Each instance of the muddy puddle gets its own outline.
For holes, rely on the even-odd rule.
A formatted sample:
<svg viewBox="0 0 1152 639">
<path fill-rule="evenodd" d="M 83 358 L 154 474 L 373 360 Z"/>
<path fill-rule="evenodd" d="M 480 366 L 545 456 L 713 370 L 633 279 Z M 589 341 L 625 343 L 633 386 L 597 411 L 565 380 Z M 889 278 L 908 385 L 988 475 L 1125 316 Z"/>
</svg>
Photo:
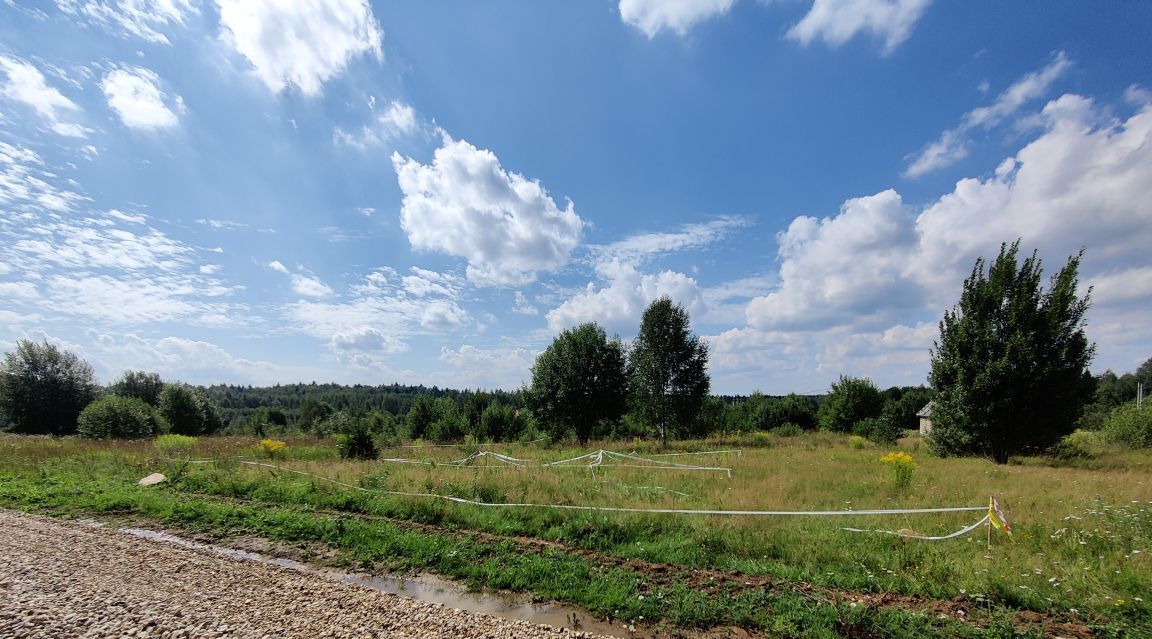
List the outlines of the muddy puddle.
<svg viewBox="0 0 1152 639">
<path fill-rule="evenodd" d="M 551 603 L 541 604 L 534 603 L 521 596 L 468 591 L 458 584 L 430 575 L 419 575 L 415 577 L 400 577 L 350 572 L 332 568 L 316 566 L 288 559 L 272 557 L 258 553 L 192 541 L 169 533 L 137 528 L 122 528 L 121 531 L 138 537 L 166 542 L 185 547 L 209 551 L 228 557 L 241 558 L 323 576 L 341 581 L 448 607 L 501 617 L 619 637 L 646 638 L 653 636 L 649 629 L 629 626 L 618 622 L 614 625 L 596 619 L 581 609 Z"/>
</svg>

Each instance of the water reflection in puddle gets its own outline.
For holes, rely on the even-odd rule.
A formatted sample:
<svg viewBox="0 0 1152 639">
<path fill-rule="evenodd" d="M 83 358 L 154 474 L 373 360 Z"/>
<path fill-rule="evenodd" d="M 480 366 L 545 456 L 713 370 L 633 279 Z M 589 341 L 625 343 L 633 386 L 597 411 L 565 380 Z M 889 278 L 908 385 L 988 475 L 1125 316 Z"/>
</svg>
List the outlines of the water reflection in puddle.
<svg viewBox="0 0 1152 639">
<path fill-rule="evenodd" d="M 430 575 L 405 578 L 355 573 L 331 568 L 319 567 L 288 559 L 278 558 L 247 551 L 191 541 L 168 533 L 136 528 L 122 528 L 123 532 L 139 537 L 167 542 L 184 547 L 210 551 L 224 556 L 241 558 L 309 573 L 319 574 L 350 584 L 359 585 L 425 602 L 441 604 L 453 608 L 501 617 L 619 637 L 642 638 L 652 636 L 645 629 L 637 628 L 631 632 L 624 626 L 605 623 L 589 616 L 585 611 L 556 604 L 537 604 L 512 596 L 466 591 L 456 584 Z"/>
</svg>

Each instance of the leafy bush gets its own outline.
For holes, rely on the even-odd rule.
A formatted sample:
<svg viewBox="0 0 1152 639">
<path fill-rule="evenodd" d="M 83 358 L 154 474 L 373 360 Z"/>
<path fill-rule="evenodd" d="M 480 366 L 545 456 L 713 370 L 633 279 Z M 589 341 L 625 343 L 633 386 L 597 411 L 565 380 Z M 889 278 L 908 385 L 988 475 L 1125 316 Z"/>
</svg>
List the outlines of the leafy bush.
<svg viewBox="0 0 1152 639">
<path fill-rule="evenodd" d="M 342 459 L 362 459 L 367 460 L 376 459 L 379 455 L 379 451 L 371 434 L 366 429 L 347 433 L 339 433 L 335 435 L 337 449 Z"/>
<path fill-rule="evenodd" d="M 782 437 L 793 437 L 802 434 L 804 429 L 798 424 L 791 422 L 785 422 L 785 423 L 772 429 L 772 434 Z"/>
<path fill-rule="evenodd" d="M 757 431 L 752 433 L 749 440 L 749 444 L 754 447 L 770 447 L 772 444 L 772 440 L 768 433 L 761 431 Z"/>
<path fill-rule="evenodd" d="M 851 435 L 848 439 L 849 445 L 851 448 L 859 450 L 864 448 L 866 442 L 865 438 L 859 435 Z"/>
<path fill-rule="evenodd" d="M 338 452 L 342 459 L 376 459 L 380 454 L 371 428 L 370 419 L 357 415 L 353 415 L 340 411 L 323 423 L 336 429 L 335 439 Z"/>
<path fill-rule="evenodd" d="M 162 419 L 152 406 L 139 399 L 114 396 L 109 396 L 90 403 L 79 415 L 77 432 L 80 436 L 93 439 L 120 438 L 138 438 L 149 437 L 161 429 Z"/>
<path fill-rule="evenodd" d="M 1104 421 L 1102 431 L 1107 439 L 1111 442 L 1134 448 L 1147 448 L 1152 447 L 1152 408 L 1137 409 L 1134 405 L 1129 404 L 1115 408 Z"/>
<path fill-rule="evenodd" d="M 1099 455 L 1104 449 L 1106 445 L 1105 439 L 1099 432 L 1083 430 L 1078 430 L 1066 436 L 1057 444 L 1050 449 L 1049 454 L 1057 459 L 1067 461 L 1079 459 L 1090 459 Z"/>
<path fill-rule="evenodd" d="M 154 446 L 159 450 L 168 454 L 174 454 L 189 451 L 197 442 L 197 438 L 178 434 L 165 434 L 157 437 L 154 442 Z"/>
<path fill-rule="evenodd" d="M 903 429 L 896 423 L 890 420 L 881 418 L 867 418 L 854 423 L 852 430 L 853 434 L 863 437 L 869 440 L 882 445 L 894 445 L 903 434 Z"/>
<path fill-rule="evenodd" d="M 837 432 L 849 432 L 855 424 L 864 419 L 880 416 L 883 406 L 883 396 L 870 379 L 841 376 L 839 383 L 832 383 L 832 389 L 821 404 L 818 413 L 819 424 L 822 429 Z"/>
</svg>

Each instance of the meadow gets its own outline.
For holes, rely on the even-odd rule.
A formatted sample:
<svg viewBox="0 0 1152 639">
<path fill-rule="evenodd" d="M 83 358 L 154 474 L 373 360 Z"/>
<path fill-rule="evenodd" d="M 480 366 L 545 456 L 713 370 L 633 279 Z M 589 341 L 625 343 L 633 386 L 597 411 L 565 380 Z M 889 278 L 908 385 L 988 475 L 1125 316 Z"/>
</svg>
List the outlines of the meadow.
<svg viewBox="0 0 1152 639">
<path fill-rule="evenodd" d="M 519 591 L 584 607 L 600 617 L 657 627 L 668 634 L 702 628 L 739 627 L 774 636 L 818 637 L 1039 636 L 1152 636 L 1152 453 L 1117 450 L 1061 468 L 1039 458 L 998 466 L 981 459 L 934 459 L 916 436 L 901 440 L 898 447 L 914 460 L 910 481 L 898 481 L 893 465 L 880 461 L 891 450 L 839 435 L 813 433 L 798 436 L 679 442 L 664 450 L 649 442 L 603 442 L 580 448 L 543 442 L 492 446 L 408 447 L 387 448 L 376 461 L 340 460 L 330 440 L 288 439 L 282 450 L 261 449 L 253 438 L 211 437 L 184 447 L 158 448 L 152 441 L 94 442 L 70 438 L 0 437 L 0 506 L 57 515 L 145 521 L 222 540 L 255 535 L 294 549 L 306 559 L 366 569 L 439 573 L 478 588 Z M 925 536 L 945 536 L 980 520 L 984 511 L 888 515 L 806 516 L 737 516 L 572 510 L 544 507 L 493 508 L 397 493 L 452 496 L 485 503 L 558 505 L 650 510 L 850 511 L 986 506 L 991 495 L 998 499 L 1011 523 L 1012 537 L 982 526 L 962 537 L 931 542 L 876 532 L 882 530 Z M 731 472 L 662 467 L 617 457 L 592 470 L 585 464 L 543 466 L 602 448 L 642 458 L 701 467 L 730 468 Z M 493 451 L 522 462 L 522 466 L 486 455 L 453 466 L 479 450 Z M 171 480 L 143 488 L 135 481 L 158 470 Z"/>
</svg>

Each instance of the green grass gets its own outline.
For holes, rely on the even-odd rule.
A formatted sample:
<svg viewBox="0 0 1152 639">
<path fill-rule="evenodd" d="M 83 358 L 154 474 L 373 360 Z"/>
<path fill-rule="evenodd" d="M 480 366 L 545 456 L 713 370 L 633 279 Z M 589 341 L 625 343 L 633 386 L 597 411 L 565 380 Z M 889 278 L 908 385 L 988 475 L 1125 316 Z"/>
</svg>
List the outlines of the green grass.
<svg viewBox="0 0 1152 639">
<path fill-rule="evenodd" d="M 1018 609 L 1071 616 L 1103 625 L 1102 636 L 1147 633 L 1150 623 L 1148 574 L 1152 574 L 1152 504 L 1147 502 L 1152 473 L 1144 455 L 1122 454 L 1100 470 L 1024 465 L 997 467 L 980 460 L 930 458 L 908 440 L 903 445 L 918 464 L 909 489 L 894 488 L 877 448 L 853 449 L 845 438 L 819 435 L 773 439 L 771 445 L 708 461 L 734 468 L 733 480 L 712 473 L 639 469 L 484 468 L 451 468 L 442 463 L 465 456 L 456 448 L 394 449 L 384 455 L 436 461 L 436 466 L 339 461 L 330 443 L 290 440 L 278 464 L 376 491 L 433 492 L 493 502 L 573 503 L 626 507 L 826 510 L 981 505 L 994 493 L 1008 509 L 1015 529 L 1014 542 L 997 536 L 989 550 L 982 529 L 965 538 L 936 543 L 841 531 L 841 526 L 913 530 L 927 534 L 950 532 L 978 519 L 982 513 L 852 518 L 741 518 L 490 509 L 355 490 L 305 476 L 242 465 L 235 456 L 254 456 L 254 440 L 203 437 L 188 454 L 193 459 L 217 458 L 217 464 L 190 464 L 159 452 L 149 444 L 0 437 L 0 506 L 76 516 L 128 515 L 158 520 L 169 526 L 224 536 L 251 533 L 287 543 L 320 542 L 338 550 L 344 563 L 397 570 L 428 570 L 477 586 L 520 591 L 585 607 L 596 615 L 624 620 L 660 620 L 681 627 L 740 625 L 786 636 L 1012 636 L 1010 627 L 995 620 Z M 673 580 L 653 587 L 642 573 L 621 565 L 604 565 L 579 550 L 682 567 L 768 576 L 785 587 L 704 593 Z M 904 610 L 850 605 L 835 592 L 911 595 L 937 600 L 964 598 L 986 613 L 982 625 L 959 624 Z M 586 450 L 509 446 L 502 451 L 529 460 L 558 460 Z M 560 542 L 562 548 L 528 553 L 516 543 L 456 532 L 471 531 Z M 141 489 L 134 481 L 157 469 L 174 479 L 169 484 Z M 380 517 L 433 525 L 439 529 L 418 529 Z M 692 442 L 682 448 L 701 450 L 709 444 Z M 654 453 L 636 445 L 616 450 Z"/>
</svg>

